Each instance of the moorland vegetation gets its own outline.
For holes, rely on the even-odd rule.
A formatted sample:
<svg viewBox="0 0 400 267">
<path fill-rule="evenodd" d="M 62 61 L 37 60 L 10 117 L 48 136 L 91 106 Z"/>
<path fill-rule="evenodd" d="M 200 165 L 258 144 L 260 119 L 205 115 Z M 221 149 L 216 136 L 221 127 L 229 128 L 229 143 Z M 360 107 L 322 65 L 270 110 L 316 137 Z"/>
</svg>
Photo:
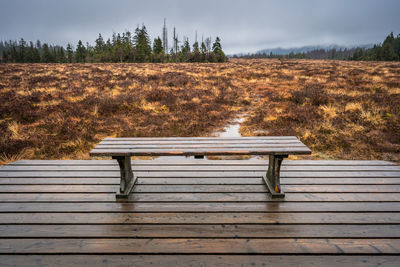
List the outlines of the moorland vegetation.
<svg viewBox="0 0 400 267">
<path fill-rule="evenodd" d="M 122 64 L 0 64 L 0 161 L 4 163 L 22 158 L 35 159 L 87 159 L 89 150 L 105 136 L 207 136 L 220 129 L 240 112 L 248 115 L 240 130 L 243 135 L 296 135 L 313 150 L 312 159 L 382 159 L 400 162 L 400 62 L 361 62 L 357 61 L 265 59 L 259 60 L 233 59 L 226 63 L 216 64 L 209 63 L 161 64 L 152 63 Z"/>
</svg>

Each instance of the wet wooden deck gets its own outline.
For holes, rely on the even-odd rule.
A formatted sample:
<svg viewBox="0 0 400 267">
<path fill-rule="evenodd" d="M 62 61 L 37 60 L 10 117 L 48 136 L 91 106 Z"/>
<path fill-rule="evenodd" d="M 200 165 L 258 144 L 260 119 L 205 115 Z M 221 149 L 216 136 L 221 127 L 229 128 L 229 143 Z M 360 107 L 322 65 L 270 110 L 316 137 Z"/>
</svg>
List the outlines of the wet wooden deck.
<svg viewBox="0 0 400 267">
<path fill-rule="evenodd" d="M 0 168 L 0 265 L 36 266 L 69 265 L 87 265 L 108 266 L 112 265 L 159 266 L 237 266 L 291 265 L 302 266 L 318 265 L 357 266 L 398 266 L 400 259 L 400 166 L 382 161 L 284 161 L 281 182 L 287 197 L 283 200 L 270 199 L 261 177 L 267 168 L 266 162 L 257 160 L 243 161 L 216 161 L 183 159 L 171 161 L 134 161 L 134 168 L 139 177 L 138 184 L 128 200 L 115 201 L 115 193 L 119 187 L 119 169 L 115 161 L 19 161 Z"/>
</svg>

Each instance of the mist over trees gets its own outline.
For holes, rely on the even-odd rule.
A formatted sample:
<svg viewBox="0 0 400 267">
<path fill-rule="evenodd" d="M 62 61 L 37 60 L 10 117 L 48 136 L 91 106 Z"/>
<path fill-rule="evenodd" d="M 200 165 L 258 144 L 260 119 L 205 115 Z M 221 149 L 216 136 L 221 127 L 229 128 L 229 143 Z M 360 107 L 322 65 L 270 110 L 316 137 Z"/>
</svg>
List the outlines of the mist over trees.
<svg viewBox="0 0 400 267">
<path fill-rule="evenodd" d="M 358 49 L 353 55 L 350 59 L 353 60 L 363 60 L 386 61 L 400 61 L 400 33 L 395 38 L 392 31 L 386 38 L 382 44 L 376 45 L 372 48 L 367 50 L 363 49 Z"/>
<path fill-rule="evenodd" d="M 75 50 L 73 44 L 67 44 L 66 48 L 56 45 L 52 45 L 38 41 L 34 44 L 31 40 L 29 44 L 22 38 L 18 41 L 0 41 L 0 62 L 5 63 L 36 63 L 40 62 L 47 63 L 75 63 L 128 62 L 190 62 L 225 62 L 227 58 L 222 48 L 220 37 L 217 37 L 212 45 L 211 38 L 207 38 L 199 44 L 197 40 L 191 45 L 188 38 L 184 38 L 183 42 L 179 42 L 177 35 L 174 35 L 174 47 L 168 52 L 159 36 L 152 41 L 144 24 L 140 27 L 138 26 L 133 34 L 129 30 L 122 33 L 113 33 L 112 37 L 105 40 L 101 34 L 99 34 L 93 46 L 88 43 L 84 44 L 81 39 L 77 42 Z"/>
<path fill-rule="evenodd" d="M 375 45 L 371 48 L 359 48 L 341 49 L 316 49 L 311 51 L 300 53 L 296 53 L 292 52 L 286 55 L 275 54 L 271 53 L 268 54 L 264 53 L 258 53 L 239 56 L 235 56 L 233 57 L 246 58 L 277 58 L 300 59 L 325 59 L 348 60 L 382 61 L 400 61 L 400 34 L 395 38 L 392 31 L 386 38 L 382 44 Z"/>
</svg>

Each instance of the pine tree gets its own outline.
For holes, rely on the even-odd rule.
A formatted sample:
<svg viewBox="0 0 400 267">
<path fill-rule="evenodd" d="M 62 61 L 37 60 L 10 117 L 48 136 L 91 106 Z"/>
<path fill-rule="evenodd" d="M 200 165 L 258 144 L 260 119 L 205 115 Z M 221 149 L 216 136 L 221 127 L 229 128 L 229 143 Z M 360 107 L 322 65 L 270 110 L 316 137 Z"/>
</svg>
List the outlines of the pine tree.
<svg viewBox="0 0 400 267">
<path fill-rule="evenodd" d="M 36 46 L 33 51 L 33 62 L 40 62 L 41 60 L 41 55 L 39 50 Z"/>
<path fill-rule="evenodd" d="M 40 40 L 37 40 L 36 43 L 36 48 L 40 50 L 42 49 L 42 45 Z"/>
<path fill-rule="evenodd" d="M 201 60 L 201 55 L 199 47 L 199 43 L 197 42 L 196 41 L 193 45 L 193 51 L 191 59 L 192 62 L 200 62 Z"/>
<path fill-rule="evenodd" d="M 181 49 L 181 56 L 180 61 L 183 62 L 189 61 L 191 55 L 190 54 L 190 46 L 188 38 L 185 38 Z"/>
<path fill-rule="evenodd" d="M 96 61 L 99 62 L 103 62 L 103 58 L 104 50 L 105 43 L 103 38 L 101 34 L 99 32 L 98 38 L 95 40 L 94 55 L 93 55 Z"/>
<path fill-rule="evenodd" d="M 162 62 L 163 58 L 164 50 L 161 38 L 159 37 L 155 39 L 154 38 L 153 47 L 153 61 L 156 62 Z"/>
<path fill-rule="evenodd" d="M 95 41 L 96 45 L 95 43 L 95 48 L 96 52 L 101 52 L 103 50 L 105 42 L 104 44 L 104 41 L 102 36 L 99 32 L 99 35 L 97 39 Z"/>
<path fill-rule="evenodd" d="M 19 53 L 17 61 L 20 62 L 25 62 L 26 47 L 26 43 L 24 39 L 22 38 L 21 37 L 19 44 Z"/>
<path fill-rule="evenodd" d="M 17 51 L 16 45 L 15 43 L 11 43 L 13 44 L 9 44 L 11 45 L 11 49 L 10 53 L 11 61 L 14 62 L 18 62 L 19 54 Z"/>
<path fill-rule="evenodd" d="M 8 62 L 8 54 L 6 50 L 3 50 L 2 53 L 2 58 L 1 62 L 6 63 Z"/>
<path fill-rule="evenodd" d="M 117 41 L 117 37 L 115 32 L 113 32 L 112 37 L 112 46 L 115 46 Z"/>
<path fill-rule="evenodd" d="M 112 44 L 110 38 L 108 38 L 105 45 L 104 57 L 103 57 L 105 62 L 111 62 L 112 58 Z"/>
<path fill-rule="evenodd" d="M 400 34 L 395 38 L 393 46 L 395 52 L 398 56 L 399 60 L 400 58 Z"/>
<path fill-rule="evenodd" d="M 153 53 L 158 55 L 163 53 L 163 49 L 164 50 L 162 45 L 162 41 L 160 37 L 159 37 L 155 39 L 154 38 L 153 47 Z"/>
<path fill-rule="evenodd" d="M 72 63 L 73 59 L 73 50 L 71 44 L 68 43 L 67 46 L 66 51 L 67 49 L 67 61 L 68 63 Z"/>
<path fill-rule="evenodd" d="M 219 41 L 221 41 L 219 37 L 216 37 L 216 39 L 214 43 L 213 44 L 212 51 L 213 49 L 213 61 L 216 62 L 224 62 L 226 61 L 226 57 L 222 49 L 221 42 Z"/>
<path fill-rule="evenodd" d="M 383 60 L 387 61 L 391 61 L 398 60 L 398 56 L 395 52 L 392 44 L 394 43 L 392 42 L 387 42 L 382 46 Z"/>
<path fill-rule="evenodd" d="M 86 50 L 84 46 L 83 45 L 81 40 L 79 40 L 78 43 L 75 55 L 75 58 L 76 62 L 80 62 L 81 63 L 85 62 L 86 54 Z"/>
<path fill-rule="evenodd" d="M 125 31 L 127 32 L 123 33 L 122 40 L 122 45 L 124 56 L 124 61 L 128 62 L 133 61 L 133 58 L 131 54 L 133 44 L 132 41 L 132 35 L 130 31 Z"/>
<path fill-rule="evenodd" d="M 47 43 L 44 43 L 42 47 L 43 49 L 43 54 L 42 61 L 46 63 L 50 63 L 54 62 L 54 57 Z"/>
<path fill-rule="evenodd" d="M 220 42 L 220 38 L 218 37 L 216 37 L 216 39 L 214 43 L 213 44 L 212 49 L 214 53 L 216 53 L 220 50 L 222 50 L 221 44 Z"/>
<path fill-rule="evenodd" d="M 392 31 L 385 39 L 383 43 L 383 45 L 388 44 L 393 45 L 395 37 L 394 39 L 394 35 Z"/>
<path fill-rule="evenodd" d="M 201 54 L 201 61 L 204 62 L 206 61 L 207 51 L 206 45 L 203 41 L 201 44 L 201 50 L 200 48 Z"/>
<path fill-rule="evenodd" d="M 57 62 L 61 63 L 65 63 L 66 62 L 66 58 L 64 48 L 62 47 L 60 47 L 57 52 Z"/>
<path fill-rule="evenodd" d="M 29 62 L 30 63 L 35 62 L 34 57 L 34 48 L 35 50 L 33 43 L 34 42 L 30 42 L 30 44 L 25 54 L 25 62 Z"/>
<path fill-rule="evenodd" d="M 149 38 L 146 27 L 143 24 L 142 28 L 137 27 L 135 31 L 135 35 L 133 38 L 135 46 L 135 61 L 138 62 L 145 62 L 150 60 L 151 56 L 151 48 Z"/>
</svg>

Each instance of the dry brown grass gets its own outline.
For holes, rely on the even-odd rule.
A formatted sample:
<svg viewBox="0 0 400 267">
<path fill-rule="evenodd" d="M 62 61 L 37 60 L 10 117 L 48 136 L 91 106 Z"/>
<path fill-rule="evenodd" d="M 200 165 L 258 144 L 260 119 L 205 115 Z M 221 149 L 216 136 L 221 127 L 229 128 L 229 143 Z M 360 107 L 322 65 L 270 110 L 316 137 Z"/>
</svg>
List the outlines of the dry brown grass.
<svg viewBox="0 0 400 267">
<path fill-rule="evenodd" d="M 244 122 L 241 131 L 245 136 L 267 131 L 272 135 L 296 135 L 313 149 L 313 158 L 373 159 L 400 160 L 400 63 L 293 60 L 232 60 L 228 63 L 217 64 L 0 64 L 0 158 L 4 162 L 21 158 L 44 158 L 51 159 L 88 158 L 88 151 L 105 136 L 196 136 L 209 135 L 234 117 L 237 112 L 247 113 L 251 116 Z"/>
<path fill-rule="evenodd" d="M 238 101 L 245 93 L 243 89 L 232 84 L 230 79 L 224 75 L 216 75 L 216 70 L 226 65 L 202 64 L 65 64 L 2 64 L 0 68 L 0 159 L 4 163 L 14 159 L 27 157 L 34 158 L 62 159 L 71 158 L 88 158 L 88 151 L 105 136 L 196 136 L 207 135 L 215 129 L 223 127 L 226 121 L 233 118 L 239 105 Z"/>
<path fill-rule="evenodd" d="M 302 60 L 289 60 L 281 62 L 269 60 L 246 61 L 249 66 L 247 77 L 251 77 L 252 81 L 248 86 L 248 90 L 253 94 L 251 116 L 243 125 L 241 130 L 244 135 L 251 135 L 260 130 L 267 130 L 269 135 L 296 135 L 313 150 L 313 158 L 354 159 L 382 159 L 400 162 L 400 63 L 328 61 Z"/>
</svg>

